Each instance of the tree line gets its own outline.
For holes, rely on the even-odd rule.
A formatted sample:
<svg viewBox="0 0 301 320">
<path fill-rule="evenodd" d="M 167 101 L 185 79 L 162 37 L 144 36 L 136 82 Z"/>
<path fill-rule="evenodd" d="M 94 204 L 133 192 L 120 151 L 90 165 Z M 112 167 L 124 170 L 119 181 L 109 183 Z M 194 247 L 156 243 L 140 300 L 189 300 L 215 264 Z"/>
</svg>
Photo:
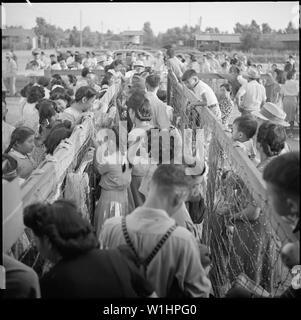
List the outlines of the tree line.
<svg viewBox="0 0 301 320">
<path fill-rule="evenodd" d="M 233 33 L 241 34 L 241 49 L 246 50 L 254 48 L 273 48 L 277 49 L 277 44 L 271 40 L 267 41 L 262 39 L 262 35 L 267 34 L 287 34 L 298 33 L 298 29 L 294 28 L 292 22 L 289 22 L 286 28 L 277 30 L 272 29 L 268 23 L 257 24 L 256 20 L 252 20 L 250 24 L 246 24 L 236 23 L 233 29 Z M 34 29 L 35 34 L 40 38 L 39 46 L 43 48 L 66 47 L 80 47 L 80 31 L 75 26 L 71 29 L 63 29 L 49 23 L 42 17 L 37 17 Z M 193 46 L 194 35 L 201 30 L 198 25 L 192 26 L 185 25 L 181 27 L 168 28 L 165 32 L 160 32 L 156 37 L 152 29 L 150 22 L 145 22 L 143 26 L 143 46 L 154 47 L 158 48 L 174 44 L 181 44 L 189 46 Z M 109 39 L 114 40 L 122 40 L 121 36 L 116 34 L 109 30 L 105 34 L 98 31 L 93 31 L 87 26 L 82 29 L 82 45 L 85 47 L 95 47 L 103 45 L 105 40 Z M 228 34 L 228 32 L 221 31 L 216 27 L 208 27 L 202 32 L 209 33 Z"/>
</svg>

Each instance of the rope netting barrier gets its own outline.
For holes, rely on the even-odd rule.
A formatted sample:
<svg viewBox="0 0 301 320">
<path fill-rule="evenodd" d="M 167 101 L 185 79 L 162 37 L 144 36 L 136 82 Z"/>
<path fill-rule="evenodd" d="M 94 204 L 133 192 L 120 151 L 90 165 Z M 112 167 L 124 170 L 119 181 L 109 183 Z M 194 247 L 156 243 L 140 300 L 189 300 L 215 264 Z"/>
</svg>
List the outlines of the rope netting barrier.
<svg viewBox="0 0 301 320">
<path fill-rule="evenodd" d="M 24 228 L 22 214 L 24 208 L 29 205 L 36 202 L 46 202 L 51 203 L 59 199 L 67 199 L 75 201 L 86 219 L 93 222 L 93 217 L 95 202 L 95 194 L 96 184 L 93 166 L 93 157 L 94 153 L 93 144 L 93 139 L 100 121 L 103 121 L 100 116 L 98 111 L 83 118 L 81 123 L 75 127 L 72 134 L 69 139 L 61 142 L 51 157 L 47 157 L 24 183 L 21 187 L 21 209 L 14 215 L 19 215 L 18 222 L 23 227 L 15 228 L 11 227 L 14 217 L 11 213 L 6 214 L 9 218 L 3 228 L 15 233 L 10 235 L 9 243 L 4 243 L 4 249 L 9 255 L 31 267 L 40 275 L 49 270 L 50 264 L 41 257 L 34 242 L 34 238 L 31 230 Z M 117 95 L 120 94 L 120 86 L 113 85 L 100 100 L 100 104 L 116 104 Z M 4 236 L 4 242 L 8 238 Z"/>
<path fill-rule="evenodd" d="M 181 131 L 187 128 L 204 130 L 204 157 L 206 164 L 209 168 L 205 183 L 204 196 L 206 207 L 201 236 L 203 243 L 209 247 L 212 260 L 212 267 L 209 274 L 215 297 L 224 297 L 227 292 L 235 283 L 244 286 L 250 285 L 242 279 L 250 280 L 257 295 L 274 297 L 279 295 L 291 284 L 291 275 L 289 270 L 281 261 L 281 247 L 288 242 L 293 242 L 295 238 L 289 226 L 284 223 L 268 206 L 265 187 L 261 174 L 247 156 L 234 147 L 229 135 L 208 108 L 198 106 L 199 102 L 194 93 L 177 80 L 173 73 L 168 74 L 168 85 L 169 103 L 174 109 L 174 122 Z M 220 80 L 215 80 L 216 87 L 220 86 Z M 213 80 L 206 81 L 210 86 Z"/>
</svg>

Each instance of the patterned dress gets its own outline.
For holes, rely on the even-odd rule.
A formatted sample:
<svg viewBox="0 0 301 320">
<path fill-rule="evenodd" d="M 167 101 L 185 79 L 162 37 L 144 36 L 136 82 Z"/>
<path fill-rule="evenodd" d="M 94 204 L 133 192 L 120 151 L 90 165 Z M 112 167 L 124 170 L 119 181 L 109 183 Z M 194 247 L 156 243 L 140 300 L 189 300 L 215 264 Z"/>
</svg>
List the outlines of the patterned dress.
<svg viewBox="0 0 301 320">
<path fill-rule="evenodd" d="M 222 115 L 222 124 L 226 125 L 228 124 L 231 113 L 234 107 L 233 101 L 228 97 L 224 97 L 219 101 L 219 105 Z"/>
</svg>

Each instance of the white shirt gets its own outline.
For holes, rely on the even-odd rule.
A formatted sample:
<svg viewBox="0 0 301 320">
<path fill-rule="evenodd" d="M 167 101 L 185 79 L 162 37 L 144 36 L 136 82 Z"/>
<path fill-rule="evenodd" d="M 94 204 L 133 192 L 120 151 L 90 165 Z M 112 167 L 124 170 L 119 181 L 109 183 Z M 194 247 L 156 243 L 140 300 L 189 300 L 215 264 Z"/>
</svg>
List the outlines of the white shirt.
<svg viewBox="0 0 301 320">
<path fill-rule="evenodd" d="M 66 59 L 66 64 L 68 65 L 73 63 L 74 61 L 74 57 L 70 56 Z"/>
<path fill-rule="evenodd" d="M 32 129 L 36 132 L 38 130 L 39 124 L 39 113 L 35 106 L 36 106 L 36 103 L 31 103 L 33 104 L 27 103 L 26 103 L 23 108 L 22 113 L 22 117 L 23 125 Z"/>
<path fill-rule="evenodd" d="M 202 101 L 203 99 L 202 95 L 205 94 L 206 99 L 207 103 L 207 106 L 218 104 L 218 100 L 214 92 L 211 87 L 204 82 L 200 80 L 199 81 L 197 84 L 193 89 L 194 92 L 198 99 Z"/>
<path fill-rule="evenodd" d="M 245 87 L 246 92 L 243 98 L 242 107 L 244 109 L 251 112 L 254 111 L 259 111 L 261 107 L 261 104 L 265 102 L 266 100 L 266 92 L 264 86 L 260 84 L 255 80 L 251 80 Z"/>
<path fill-rule="evenodd" d="M 281 90 L 280 93 L 285 96 L 298 96 L 299 92 L 299 81 L 290 79 L 292 80 L 286 80 L 285 84 L 281 86 Z"/>
<path fill-rule="evenodd" d="M 157 97 L 157 94 L 153 92 L 146 92 L 145 97 L 149 100 L 152 111 L 152 119 L 151 123 L 156 127 L 160 127 L 160 129 L 165 129 L 170 127 L 170 116 L 167 105 Z"/>
</svg>

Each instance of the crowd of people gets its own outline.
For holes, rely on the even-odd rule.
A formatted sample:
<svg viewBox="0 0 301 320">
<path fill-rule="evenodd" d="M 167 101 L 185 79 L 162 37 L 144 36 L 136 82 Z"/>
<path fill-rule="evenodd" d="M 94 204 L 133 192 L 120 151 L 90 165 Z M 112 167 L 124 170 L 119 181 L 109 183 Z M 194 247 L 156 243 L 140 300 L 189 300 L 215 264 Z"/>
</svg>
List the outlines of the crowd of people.
<svg viewBox="0 0 301 320">
<path fill-rule="evenodd" d="M 198 167 L 197 174 L 191 174 L 191 165 L 185 162 L 181 165 L 175 160 L 179 158 L 176 148 L 182 145 L 182 135 L 175 125 L 173 106 L 168 106 L 164 77 L 167 70 L 171 70 L 177 79 L 196 95 L 202 107 L 207 107 L 233 141 L 233 145 L 248 157 L 266 181 L 271 209 L 294 224 L 299 220 L 299 153 L 291 151 L 287 141 L 287 128 L 293 129 L 299 108 L 299 85 L 295 79 L 296 71 L 295 63 L 291 57 L 282 70 L 274 65 L 263 74 L 262 67 L 242 57 L 210 53 L 202 56 L 200 61 L 194 56 L 176 56 L 174 49 L 170 47 L 165 54 L 158 52 L 152 61 L 142 54 L 135 57 L 133 53 L 113 58 L 109 51 L 106 56 L 98 57 L 91 51 L 82 60 L 78 52 L 52 55 L 49 62 L 43 53 L 33 52 L 33 60 L 25 67 L 31 71 L 46 68 L 54 70 L 81 69 L 81 77 L 67 76 L 36 77 L 22 89 L 19 108 L 21 117 L 14 127 L 6 121 L 7 106 L 6 97 L 2 93 L 2 157 L 3 181 L 11 181 L 17 177 L 22 185 L 43 160 L 52 158 L 58 146 L 72 135 L 73 129 L 88 117 L 93 118 L 95 130 L 110 129 L 115 137 L 108 135 L 100 142 L 93 137 L 93 166 L 100 190 L 91 221 L 87 221 L 78 207 L 72 202 L 62 199 L 51 203 L 34 203 L 24 209 L 24 225 L 32 231 L 38 251 L 53 266 L 39 279 L 33 270 L 8 255 L 4 255 L 4 265 L 7 271 L 7 297 L 54 298 L 153 297 L 214 297 L 209 274 L 211 267 L 210 251 L 219 249 L 208 248 L 201 243 L 202 231 L 196 225 L 203 226 L 206 207 L 204 196 L 209 164 L 198 158 L 194 166 Z M 198 73 L 217 73 L 224 81 L 218 94 L 199 77 Z M 106 93 L 113 85 L 122 85 L 123 91 L 115 105 L 103 101 Z M 9 80 L 16 67 L 10 52 L 7 56 L 8 66 L 4 78 Z M 168 136 L 168 144 L 163 138 L 159 139 L 159 148 L 153 149 L 153 130 Z M 298 264 L 297 242 L 288 256 Z M 256 220 L 257 207 L 253 206 L 245 217 Z M 235 107 L 242 114 L 230 124 L 230 116 Z M 100 79 L 93 70 L 104 70 L 104 76 Z M 290 288 L 283 296 L 293 296 L 297 293 Z M 167 165 L 164 156 L 167 150 L 170 157 Z M 9 83 L 10 95 L 15 94 Z M 126 125 L 120 125 L 120 120 L 125 120 Z M 299 232 L 299 221 L 295 231 Z"/>
</svg>

